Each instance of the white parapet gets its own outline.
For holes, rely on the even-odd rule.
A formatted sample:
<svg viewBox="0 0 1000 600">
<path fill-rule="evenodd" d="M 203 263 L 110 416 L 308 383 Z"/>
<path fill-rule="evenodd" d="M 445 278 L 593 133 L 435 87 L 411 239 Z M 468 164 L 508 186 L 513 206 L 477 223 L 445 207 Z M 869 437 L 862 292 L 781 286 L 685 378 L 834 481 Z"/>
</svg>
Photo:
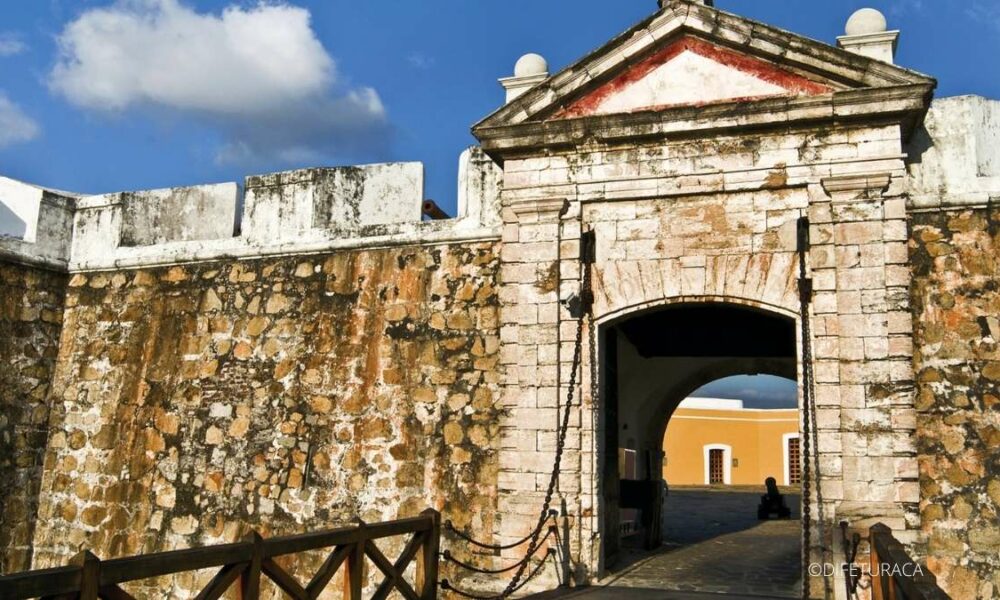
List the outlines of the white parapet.
<svg viewBox="0 0 1000 600">
<path fill-rule="evenodd" d="M 19 239 L 29 243 L 34 243 L 37 231 L 37 224 L 43 189 L 0 176 L 0 236 Z"/>
<path fill-rule="evenodd" d="M 935 100 L 932 104 L 922 129 L 918 130 L 908 148 L 909 191 L 911 207 L 917 209 L 929 209 L 953 206 L 983 205 L 1000 197 L 1000 101 L 977 96 L 961 96 Z"/>
<path fill-rule="evenodd" d="M 423 222 L 424 165 L 414 162 L 299 170 L 247 177 L 241 222 L 236 219 L 241 202 L 239 185 L 232 183 L 72 197 L 0 177 L 0 256 L 75 271 L 84 271 L 160 265 L 232 258 L 318 253 L 360 247 L 497 239 L 499 235 L 499 203 L 502 172 L 479 148 L 470 148 L 460 157 L 458 190 L 459 212 L 457 218 Z"/>
<path fill-rule="evenodd" d="M 227 238 L 233 235 L 236 204 L 239 190 L 235 183 L 220 184 L 107 194 L 83 197 L 79 200 L 75 217 L 76 241 L 73 253 L 106 251 L 119 247 L 137 247 L 176 242 Z"/>
<path fill-rule="evenodd" d="M 738 411 L 744 409 L 744 404 L 743 400 L 700 397 L 688 397 L 681 402 L 678 408 L 717 410 L 734 410 Z"/>
<path fill-rule="evenodd" d="M 477 146 L 471 146 L 460 155 L 459 164 L 457 203 L 458 214 L 464 225 L 472 226 L 499 227 L 501 223 L 500 212 L 500 203 L 503 175 L 503 170 Z"/>
<path fill-rule="evenodd" d="M 389 230 L 385 227 L 421 221 L 424 186 L 423 164 L 416 162 L 329 168 L 307 169 L 247 178 L 245 204 L 242 230 L 249 243 L 270 244 L 306 239 L 327 239 L 332 236 L 343 238 L 362 237 Z"/>
<path fill-rule="evenodd" d="M 72 195 L 35 186 L 0 176 L 0 255 L 19 261 L 35 263 L 55 268 L 65 268 L 69 260 L 74 199 Z"/>
<path fill-rule="evenodd" d="M 107 194 L 83 197 L 78 201 L 74 221 L 72 251 L 72 263 L 95 264 L 107 263 L 110 267 L 124 250 L 189 242 L 226 239 L 234 235 L 235 213 L 239 191 L 235 183 L 220 184 Z"/>
</svg>

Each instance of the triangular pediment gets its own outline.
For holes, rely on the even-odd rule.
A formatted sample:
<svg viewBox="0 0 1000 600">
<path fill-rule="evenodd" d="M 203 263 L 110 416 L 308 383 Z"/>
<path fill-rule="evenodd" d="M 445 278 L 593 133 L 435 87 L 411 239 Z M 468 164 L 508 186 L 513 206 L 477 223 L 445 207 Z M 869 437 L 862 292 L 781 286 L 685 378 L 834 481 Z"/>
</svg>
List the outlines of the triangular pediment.
<svg viewBox="0 0 1000 600">
<path fill-rule="evenodd" d="M 743 101 L 780 96 L 817 95 L 829 93 L 835 89 L 833 85 L 808 78 L 773 64 L 691 36 L 682 36 L 573 102 L 556 114 L 557 118 L 634 112 L 680 106 L 695 106 L 730 101 Z"/>
<path fill-rule="evenodd" d="M 546 125 L 582 118 L 615 117 L 613 127 L 622 128 L 628 115 L 645 115 L 643 123 L 660 122 L 675 112 L 690 120 L 690 108 L 711 107 L 705 115 L 734 116 L 726 106 L 744 104 L 753 112 L 766 110 L 770 115 L 777 102 L 787 102 L 787 110 L 794 110 L 793 102 L 816 104 L 826 97 L 833 106 L 844 93 L 847 102 L 859 102 L 854 94 L 876 90 L 889 100 L 929 97 L 936 84 L 934 79 L 894 65 L 866 57 L 688 0 L 673 0 L 656 13 L 581 60 L 546 79 L 476 125 L 472 131 L 480 139 L 499 136 L 510 127 Z M 538 132 L 525 131 L 527 136 L 539 141 Z M 597 131 L 588 124 L 587 131 Z"/>
</svg>

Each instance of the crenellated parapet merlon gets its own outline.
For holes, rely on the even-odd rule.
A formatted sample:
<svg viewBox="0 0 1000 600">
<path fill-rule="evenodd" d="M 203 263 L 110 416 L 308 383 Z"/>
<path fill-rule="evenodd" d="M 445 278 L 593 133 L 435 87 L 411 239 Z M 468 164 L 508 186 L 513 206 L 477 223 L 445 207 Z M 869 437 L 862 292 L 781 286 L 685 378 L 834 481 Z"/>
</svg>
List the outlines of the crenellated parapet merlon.
<svg viewBox="0 0 1000 600">
<path fill-rule="evenodd" d="M 0 256 L 57 269 L 81 271 L 169 264 L 219 259 L 319 252 L 340 248 L 433 243 L 498 237 L 501 169 L 476 146 L 463 152 L 459 164 L 458 213 L 454 218 L 423 221 L 424 169 L 422 163 L 412 162 L 298 170 L 247 177 L 243 187 L 232 183 L 91 195 L 57 192 L 0 177 Z"/>
<path fill-rule="evenodd" d="M 0 256 L 6 256 L 23 262 L 56 268 L 66 268 L 72 240 L 74 212 L 78 196 L 43 188 L 0 176 Z"/>
<path fill-rule="evenodd" d="M 959 96 L 939 99 L 933 102 L 921 128 L 916 131 L 907 149 L 910 180 L 909 184 L 910 208 L 915 211 L 935 211 L 953 208 L 981 207 L 996 203 L 1000 196 L 1000 101 L 979 96 Z"/>
</svg>

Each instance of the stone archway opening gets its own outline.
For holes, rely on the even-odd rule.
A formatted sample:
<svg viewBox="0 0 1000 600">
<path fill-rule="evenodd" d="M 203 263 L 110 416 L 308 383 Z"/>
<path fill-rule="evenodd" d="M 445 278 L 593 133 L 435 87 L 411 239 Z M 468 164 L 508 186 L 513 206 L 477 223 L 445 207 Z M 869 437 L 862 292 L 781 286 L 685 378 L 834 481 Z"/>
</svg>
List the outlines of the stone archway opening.
<svg viewBox="0 0 1000 600">
<path fill-rule="evenodd" d="M 791 317 L 755 307 L 726 302 L 678 303 L 642 311 L 605 324 L 601 330 L 601 426 L 603 433 L 598 459 L 601 470 L 603 570 L 614 572 L 634 562 L 643 553 L 660 552 L 673 541 L 665 537 L 665 520 L 691 508 L 673 501 L 663 474 L 670 471 L 669 456 L 665 464 L 664 440 L 669 422 L 683 401 L 705 384 L 733 376 L 764 375 L 798 381 L 797 322 Z M 695 456 L 674 458 L 696 460 L 698 469 L 704 471 L 705 485 L 751 484 L 744 473 L 751 470 L 741 447 L 721 436 L 715 441 L 706 440 Z M 757 498 L 764 484 L 763 477 L 744 498 Z M 790 433 L 798 431 L 798 404 L 793 409 Z M 755 500 L 745 507 L 751 521 L 757 520 Z M 779 485 L 786 484 L 784 473 L 774 473 Z M 789 503 L 797 513 L 799 497 L 793 496 Z M 785 441 L 780 434 L 775 442 L 777 452 Z M 704 423 L 710 432 L 714 421 L 707 419 Z M 789 558 L 797 569 L 798 555 Z"/>
</svg>

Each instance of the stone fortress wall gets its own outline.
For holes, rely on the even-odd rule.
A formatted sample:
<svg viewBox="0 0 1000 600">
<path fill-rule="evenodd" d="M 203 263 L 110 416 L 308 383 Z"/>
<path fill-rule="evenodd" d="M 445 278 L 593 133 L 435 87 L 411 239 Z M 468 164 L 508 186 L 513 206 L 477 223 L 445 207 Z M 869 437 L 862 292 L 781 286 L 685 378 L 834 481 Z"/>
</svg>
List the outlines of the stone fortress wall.
<svg viewBox="0 0 1000 600">
<path fill-rule="evenodd" d="M 911 291 L 914 324 L 916 391 L 916 447 L 919 465 L 921 535 L 918 551 L 954 598 L 984 598 L 1000 596 L 1000 361 L 1000 139 L 1000 102 L 972 96 L 936 100 L 909 150 L 910 156 L 910 261 L 913 272 Z"/>
<path fill-rule="evenodd" d="M 8 182 L 3 201 L 9 204 L 11 187 L 38 201 L 36 241 L 5 238 L 0 321 L 4 370 L 4 477 L 17 481 L 2 499 L 4 571 L 57 565 L 83 546 L 110 557 L 232 540 L 252 526 L 277 534 L 343 522 L 356 515 L 372 520 L 411 514 L 430 504 L 443 508 L 447 517 L 476 531 L 495 531 L 497 495 L 517 491 L 511 476 L 498 478 L 500 345 L 498 173 L 478 152 L 463 181 L 466 214 L 450 222 L 416 222 L 418 171 L 413 165 L 363 167 L 384 191 L 388 174 L 409 174 L 403 197 L 411 204 L 394 223 L 364 223 L 365 218 L 328 220 L 344 169 L 299 171 L 248 180 L 243 234 L 232 237 L 237 188 L 222 186 L 80 198 L 76 213 L 71 198 Z M 997 435 L 996 285 L 998 165 L 980 125 L 1000 113 L 1000 104 L 969 97 L 938 100 L 907 152 L 917 385 L 916 453 L 920 471 L 920 550 L 954 589 L 972 589 L 995 578 Z M 176 210 L 195 196 L 209 215 Z M 76 238 L 45 224 L 75 222 Z M 286 227 L 265 227 L 260 215 L 265 210 Z M 310 221 L 293 216 L 298 209 L 314 216 Z M 621 291 L 601 288 L 600 299 Z"/>
<path fill-rule="evenodd" d="M 0 239 L 2 358 L 16 369 L 3 371 L 3 475 L 18 482 L 0 495 L 3 573 L 62 564 L 82 546 L 108 557 L 232 541 L 254 527 L 266 535 L 313 530 L 362 518 L 372 522 L 413 515 L 430 506 L 442 509 L 459 526 L 492 531 L 496 498 L 498 311 L 499 169 L 475 147 L 461 156 L 457 218 L 422 222 L 422 164 L 412 163 L 306 170 L 248 178 L 241 224 L 234 221 L 239 189 L 233 184 L 76 197 L 5 180 L 1 201 L 27 215 L 34 204 L 38 228 Z M 180 577 L 168 583 L 178 594 L 194 584 Z"/>
<path fill-rule="evenodd" d="M 24 569 L 30 565 L 33 529 L 37 514 L 40 482 L 49 429 L 49 393 L 58 354 L 67 277 L 65 273 L 0 261 L 0 391 L 0 481 L 4 482 L 0 489 L 0 572 L 8 573 Z"/>
<path fill-rule="evenodd" d="M 583 214 L 598 232 L 597 312 L 606 316 L 673 297 L 760 296 L 790 315 L 796 311 L 794 221 L 805 210 L 829 237 L 813 250 L 817 289 L 820 413 L 828 502 L 850 497 L 860 519 L 872 493 L 903 510 L 892 525 L 957 598 L 988 597 L 1000 591 L 997 516 L 1000 489 L 997 291 L 1000 103 L 973 97 L 939 99 L 905 147 L 897 126 L 882 123 L 837 131 L 798 130 L 767 136 L 752 132 L 660 143 L 642 140 L 584 141 L 573 157 L 525 157 L 497 166 L 478 148 L 463 154 L 456 219 L 421 222 L 422 166 L 413 163 L 302 170 L 250 178 L 244 183 L 79 197 L 0 178 L 0 200 L 22 225 L 0 236 L 0 360 L 13 367 L 0 371 L 0 477 L 18 484 L 0 489 L 0 565 L 5 572 L 58 565 L 84 546 L 103 558 L 235 540 L 252 527 L 271 534 L 310 530 L 359 517 L 379 521 L 433 507 L 477 537 L 506 542 L 524 535 L 551 468 L 555 405 L 565 379 L 572 322 L 560 304 L 578 285 L 577 244 Z M 584 413 L 574 420 L 561 489 L 576 526 L 571 539 L 577 578 L 593 577 L 600 560 L 588 538 L 598 532 L 592 449 L 597 425 Z M 848 339 L 837 327 L 863 321 L 854 312 L 897 334 L 892 348 Z M 893 396 L 878 396 L 877 382 L 850 362 L 851 352 L 893 363 Z M 827 197 L 858 187 L 888 192 L 850 206 Z M 864 162 L 888 181 L 850 181 L 849 165 Z M 462 558 L 496 568 L 503 560 L 485 555 Z M 866 235 L 870 253 L 851 259 L 862 245 L 854 235 Z M 193 586 L 180 577 L 169 583 L 177 593 Z M 744 138 L 756 138 L 758 147 L 733 145 Z M 719 207 L 719 190 L 736 204 Z M 540 581 L 558 581 L 554 568 Z"/>
</svg>

